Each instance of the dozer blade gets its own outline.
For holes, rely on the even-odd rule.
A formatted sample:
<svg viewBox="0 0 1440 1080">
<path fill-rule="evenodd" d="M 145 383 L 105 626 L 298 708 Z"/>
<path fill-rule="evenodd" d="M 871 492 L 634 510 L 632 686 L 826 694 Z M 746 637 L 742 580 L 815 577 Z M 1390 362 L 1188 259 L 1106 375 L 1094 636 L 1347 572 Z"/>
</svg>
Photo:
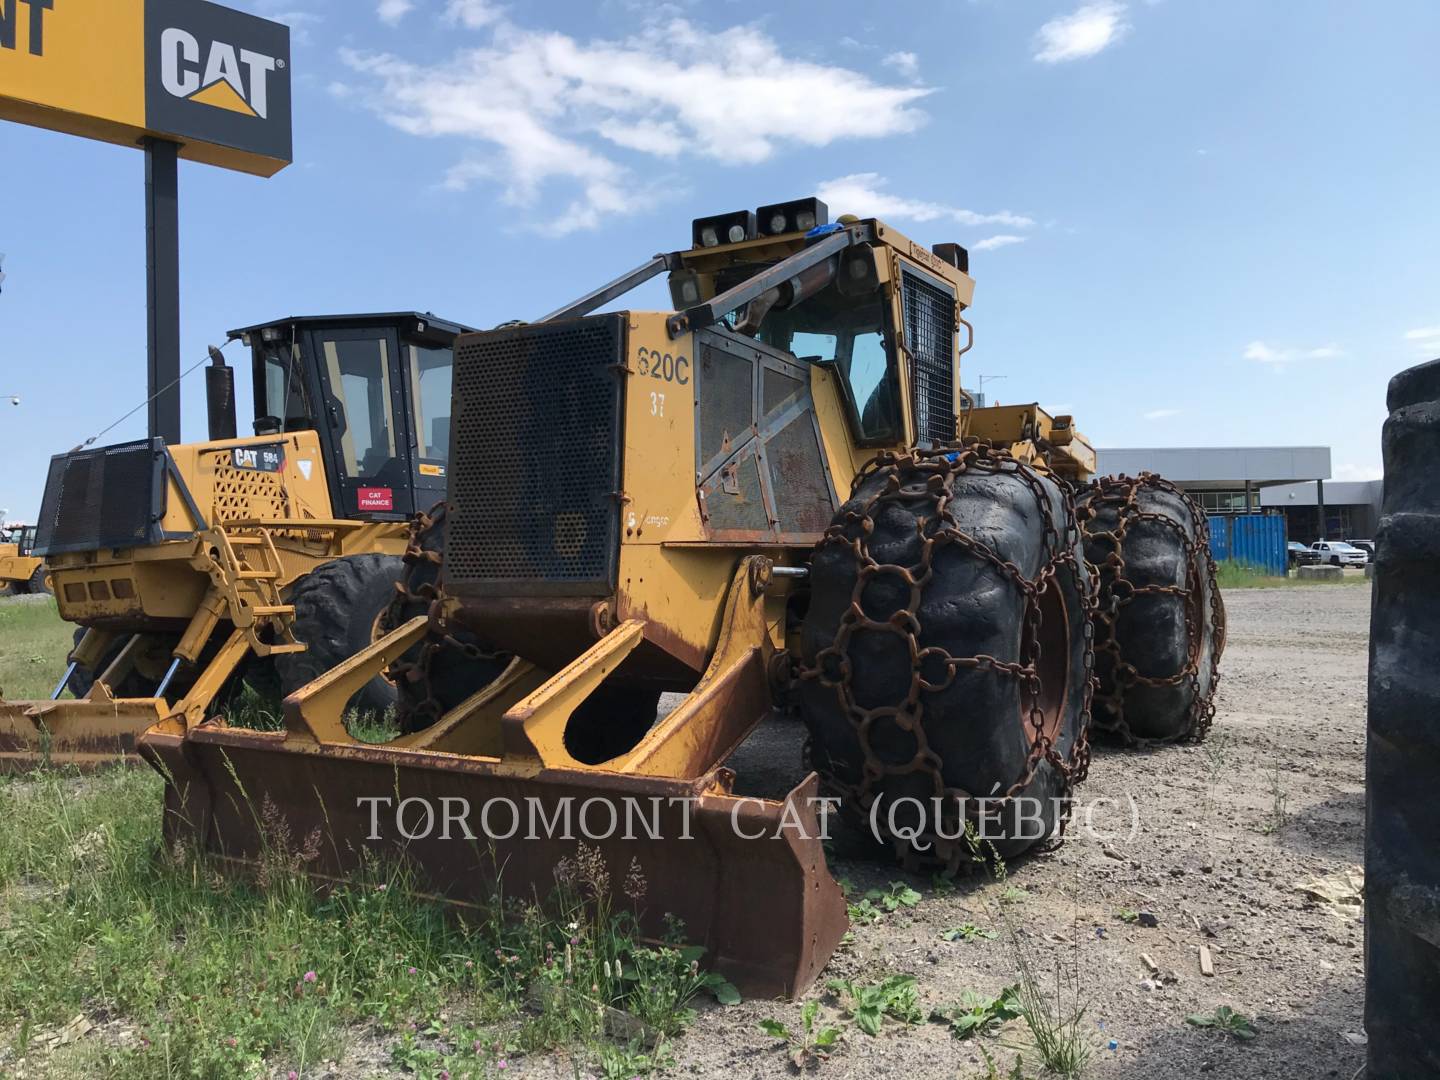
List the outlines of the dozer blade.
<svg viewBox="0 0 1440 1080">
<path fill-rule="evenodd" d="M 167 708 L 163 700 L 151 698 L 116 699 L 99 698 L 61 701 L 0 701 L 0 772 L 21 772 L 43 765 L 69 765 L 88 770 L 135 756 L 137 736 L 162 718 Z"/>
<path fill-rule="evenodd" d="M 102 675 L 83 699 L 0 702 L 0 773 L 22 772 L 44 766 L 68 766 L 89 769 L 136 759 L 138 736 L 161 721 L 199 724 L 217 693 L 248 653 L 248 638 L 243 630 L 233 630 L 214 658 L 200 671 L 188 692 L 173 704 L 162 698 L 113 698 Z"/>
<path fill-rule="evenodd" d="M 484 902 L 500 889 L 505 895 L 544 899 L 555 889 L 557 866 L 584 844 L 601 852 L 610 871 L 616 911 L 631 907 L 622 887 L 633 860 L 647 882 L 639 915 L 643 934 L 660 939 L 667 913 L 684 921 L 686 940 L 706 947 L 706 963 L 753 996 L 797 995 L 816 978 L 847 928 L 846 904 L 824 861 L 813 774 L 780 802 L 730 795 L 733 774 L 723 768 L 690 780 L 557 768 L 438 751 L 341 745 L 204 724 L 185 733 L 170 721 L 142 735 L 139 752 L 167 778 L 165 839 L 199 846 L 238 867 L 254 865 L 265 850 L 267 825 L 279 813 L 294 838 L 321 829 L 320 855 L 305 869 L 321 878 L 339 877 L 360 867 L 366 853 L 405 857 L 434 892 L 460 904 Z"/>
</svg>

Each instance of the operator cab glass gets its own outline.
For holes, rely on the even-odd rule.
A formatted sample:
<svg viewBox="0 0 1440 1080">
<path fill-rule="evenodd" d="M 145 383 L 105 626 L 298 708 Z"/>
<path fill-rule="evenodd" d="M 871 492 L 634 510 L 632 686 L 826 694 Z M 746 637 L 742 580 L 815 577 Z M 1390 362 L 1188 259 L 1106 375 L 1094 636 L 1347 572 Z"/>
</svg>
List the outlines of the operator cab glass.
<svg viewBox="0 0 1440 1080">
<path fill-rule="evenodd" d="M 253 352 L 257 436 L 313 429 L 319 434 L 336 514 L 348 518 L 398 520 L 428 509 L 445 497 L 449 443 L 454 337 L 469 328 L 417 314 L 292 319 L 280 324 L 234 332 L 249 337 Z"/>
<path fill-rule="evenodd" d="M 895 364 L 883 293 L 878 289 L 864 302 L 841 295 L 833 284 L 793 308 L 769 311 L 760 325 L 759 339 L 799 357 L 831 367 L 839 373 L 851 422 L 860 445 L 887 445 L 903 440 Z"/>
</svg>

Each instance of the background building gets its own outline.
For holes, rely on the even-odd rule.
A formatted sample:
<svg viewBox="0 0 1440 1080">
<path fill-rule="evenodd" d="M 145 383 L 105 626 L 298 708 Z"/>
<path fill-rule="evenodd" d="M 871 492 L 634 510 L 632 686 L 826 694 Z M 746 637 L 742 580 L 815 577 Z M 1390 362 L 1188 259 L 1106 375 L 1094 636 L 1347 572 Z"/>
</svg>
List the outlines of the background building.
<svg viewBox="0 0 1440 1080">
<path fill-rule="evenodd" d="M 1323 505 L 1327 539 L 1373 538 L 1377 522 L 1383 481 L 1331 482 L 1331 450 L 1327 447 L 1199 447 L 1191 448 L 1097 448 L 1099 474 L 1155 472 L 1182 487 L 1209 515 L 1272 514 L 1285 517 L 1288 538 L 1307 544 L 1321 537 L 1320 520 Z"/>
</svg>

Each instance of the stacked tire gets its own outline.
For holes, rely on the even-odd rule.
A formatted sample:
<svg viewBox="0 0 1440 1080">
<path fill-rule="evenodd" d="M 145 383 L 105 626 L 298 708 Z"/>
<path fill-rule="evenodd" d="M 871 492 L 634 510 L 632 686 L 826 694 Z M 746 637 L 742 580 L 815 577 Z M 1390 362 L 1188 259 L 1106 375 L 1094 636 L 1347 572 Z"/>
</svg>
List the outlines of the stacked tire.
<svg viewBox="0 0 1440 1080">
<path fill-rule="evenodd" d="M 846 818 L 891 843 L 904 863 L 952 872 L 976 856 L 973 839 L 964 838 L 962 813 L 985 841 L 984 852 L 1008 857 L 1051 837 L 1064 820 L 1067 797 L 1088 768 L 1091 585 L 1071 495 L 1061 484 L 983 443 L 948 453 L 881 454 L 861 475 L 812 556 L 808 607 L 802 624 L 798 701 L 809 735 L 809 760 Z M 986 799 L 992 799 L 990 820 L 978 821 Z"/>
<path fill-rule="evenodd" d="M 1206 517 L 1183 491 L 1152 473 L 1136 477 L 1116 476 L 1095 479 L 1078 497 L 1087 558 L 1097 570 L 1098 596 L 1094 638 L 1097 685 L 1093 713 L 1096 733 L 1128 746 L 1202 739 L 1211 725 L 1225 635 L 1224 611 L 1210 550 Z"/>
<path fill-rule="evenodd" d="M 1367 759 L 1366 879 L 1366 1028 L 1368 1036 L 1368 1080 L 1397 1080 L 1440 1075 L 1440 1045 L 1434 1038 L 1435 1005 L 1440 999 L 1440 818 L 1434 810 L 1434 793 L 1440 782 L 1440 678 L 1436 674 L 1434 642 L 1440 639 L 1440 476 L 1433 466 L 1440 449 L 1440 359 L 1395 375 L 1388 392 L 1389 417 L 1383 431 L 1384 495 L 1377 540 L 1371 627 Z"/>
</svg>

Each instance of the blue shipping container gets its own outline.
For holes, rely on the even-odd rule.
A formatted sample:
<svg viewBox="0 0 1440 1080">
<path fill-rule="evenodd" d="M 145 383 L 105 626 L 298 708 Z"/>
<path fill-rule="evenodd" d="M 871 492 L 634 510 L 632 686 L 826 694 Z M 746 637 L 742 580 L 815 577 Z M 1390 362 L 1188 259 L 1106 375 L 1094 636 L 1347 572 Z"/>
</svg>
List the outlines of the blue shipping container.
<svg viewBox="0 0 1440 1080">
<path fill-rule="evenodd" d="M 1211 554 L 1217 565 L 1224 562 L 1230 558 L 1230 536 L 1228 524 L 1230 517 L 1222 515 L 1209 515 L 1208 520 Z"/>
<path fill-rule="evenodd" d="M 1287 539 L 1285 518 L 1281 515 L 1253 515 L 1215 515 L 1208 518 L 1211 552 L 1217 563 L 1232 559 L 1250 566 L 1263 573 L 1283 577 L 1287 569 Z"/>
</svg>

